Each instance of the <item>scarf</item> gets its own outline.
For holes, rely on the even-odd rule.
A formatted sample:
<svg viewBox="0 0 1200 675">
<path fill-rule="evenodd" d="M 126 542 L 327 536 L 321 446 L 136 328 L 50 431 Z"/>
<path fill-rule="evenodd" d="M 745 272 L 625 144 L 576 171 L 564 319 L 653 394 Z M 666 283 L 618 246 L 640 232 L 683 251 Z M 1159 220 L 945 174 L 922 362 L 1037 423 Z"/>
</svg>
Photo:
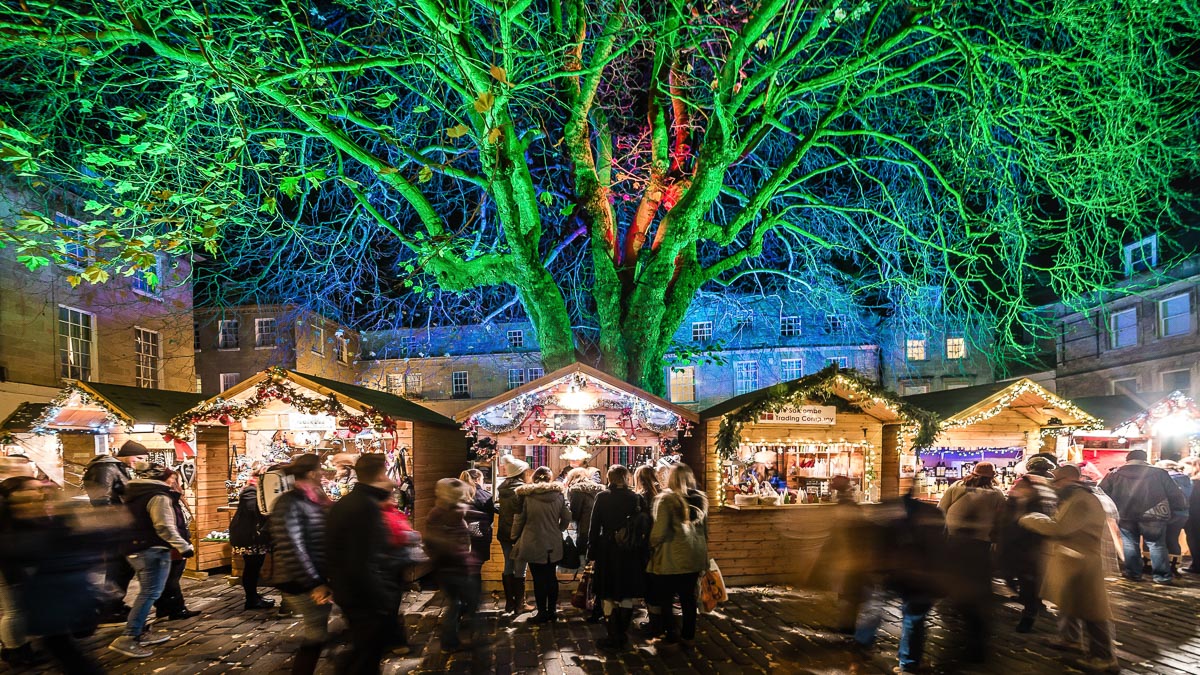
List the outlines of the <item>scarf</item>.
<svg viewBox="0 0 1200 675">
<path fill-rule="evenodd" d="M 410 543 L 411 535 L 413 531 L 406 517 L 392 500 L 386 500 L 380 503 L 381 515 L 392 546 L 403 546 Z"/>
</svg>

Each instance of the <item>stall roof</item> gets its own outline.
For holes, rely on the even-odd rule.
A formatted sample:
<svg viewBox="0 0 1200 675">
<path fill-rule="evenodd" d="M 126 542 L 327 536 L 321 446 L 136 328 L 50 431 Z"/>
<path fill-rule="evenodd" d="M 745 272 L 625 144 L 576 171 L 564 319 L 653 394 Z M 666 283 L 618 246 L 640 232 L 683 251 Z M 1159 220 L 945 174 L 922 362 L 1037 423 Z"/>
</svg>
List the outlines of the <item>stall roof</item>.
<svg viewBox="0 0 1200 675">
<path fill-rule="evenodd" d="M 943 428 L 961 427 L 985 420 L 1007 409 L 1015 410 L 1042 426 L 1051 425 L 1051 419 L 1057 418 L 1062 425 L 1092 428 L 1102 427 L 1100 420 L 1072 402 L 1056 395 L 1030 379 L 1023 378 L 1014 382 L 988 384 L 908 396 L 903 399 L 910 404 L 941 416 Z"/>
<path fill-rule="evenodd" d="M 1072 399 L 1075 404 L 1103 422 L 1106 428 L 1115 429 L 1168 396 L 1166 392 L 1154 393 L 1119 394 L 1115 395 L 1083 397 Z"/>
<path fill-rule="evenodd" d="M 337 394 L 359 408 L 373 408 L 381 413 L 399 420 L 426 423 L 456 428 L 460 427 L 454 420 L 401 397 L 384 391 L 372 389 L 290 370 L 285 370 L 289 381 L 327 395 L 331 393 Z M 206 405 L 218 399 L 229 399 L 257 385 L 272 376 L 272 370 L 264 370 L 242 381 L 213 398 L 203 401 Z"/>
<path fill-rule="evenodd" d="M 467 420 L 480 412 L 505 403 L 523 394 L 545 389 L 577 373 L 593 378 L 610 387 L 642 399 L 658 407 L 671 412 L 693 423 L 699 420 L 696 413 L 681 407 L 585 364 L 576 362 L 545 375 L 537 379 L 499 395 L 456 414 L 456 419 L 460 421 Z"/>
<path fill-rule="evenodd" d="M 50 404 L 46 403 L 23 402 L 0 424 L 0 432 L 19 433 L 32 431 L 37 421 L 44 415 Z"/>
<path fill-rule="evenodd" d="M 166 424 L 175 416 L 204 400 L 204 396 L 191 392 L 144 388 L 99 382 L 71 381 L 53 401 L 46 405 L 41 414 L 33 420 L 33 428 L 81 428 L 119 421 L 125 424 Z M 83 402 L 78 410 L 71 410 L 64 407 L 78 395 Z"/>
<path fill-rule="evenodd" d="M 756 390 L 732 398 L 700 412 L 701 419 L 710 419 L 724 416 L 769 397 L 787 396 L 795 392 L 820 389 L 851 403 L 859 403 L 864 413 L 885 421 L 898 421 L 904 416 L 885 405 L 861 405 L 864 392 L 901 402 L 899 398 L 876 383 L 861 376 L 856 371 L 839 369 L 831 366 L 811 375 Z"/>
</svg>

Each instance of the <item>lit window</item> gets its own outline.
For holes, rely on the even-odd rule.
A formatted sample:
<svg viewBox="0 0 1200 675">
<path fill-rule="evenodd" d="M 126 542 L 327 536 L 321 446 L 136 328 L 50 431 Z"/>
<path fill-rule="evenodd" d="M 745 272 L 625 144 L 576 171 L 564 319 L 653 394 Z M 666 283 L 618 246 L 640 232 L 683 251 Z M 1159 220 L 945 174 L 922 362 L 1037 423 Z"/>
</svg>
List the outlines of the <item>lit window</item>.
<svg viewBox="0 0 1200 675">
<path fill-rule="evenodd" d="M 844 369 L 848 368 L 848 357 L 842 356 L 837 357 L 830 357 L 826 359 L 826 365 L 836 365 L 840 369 Z"/>
<path fill-rule="evenodd" d="M 218 337 L 218 349 L 237 349 L 239 346 L 239 322 L 236 320 L 220 320 L 218 323 L 219 336 Z"/>
<path fill-rule="evenodd" d="M 831 333 L 844 331 L 846 324 L 846 316 L 842 314 L 826 314 L 825 320 L 826 320 L 827 331 Z"/>
<path fill-rule="evenodd" d="M 906 340 L 906 359 L 909 361 L 923 361 L 927 359 L 926 346 L 926 340 L 923 338 L 911 338 Z"/>
<path fill-rule="evenodd" d="M 91 379 L 94 365 L 95 325 L 95 318 L 92 314 L 60 305 L 58 327 L 60 375 L 63 378 L 87 381 Z"/>
<path fill-rule="evenodd" d="M 197 377 L 195 387 L 195 393 L 199 394 L 203 393 L 202 382 L 202 378 Z"/>
<path fill-rule="evenodd" d="M 950 360 L 956 360 L 965 358 L 965 352 L 966 350 L 964 337 L 946 337 L 946 358 Z"/>
<path fill-rule="evenodd" d="M 1152 269 L 1157 266 L 1157 235 L 1152 235 L 1137 242 L 1124 246 L 1124 266 L 1126 275 L 1131 276 L 1135 273 Z"/>
<path fill-rule="evenodd" d="M 1110 349 L 1117 349 L 1137 345 L 1137 312 L 1135 307 L 1118 312 L 1114 313 L 1110 316 Z"/>
<path fill-rule="evenodd" d="M 1114 395 L 1125 394 L 1129 395 L 1139 393 L 1139 388 L 1137 378 L 1127 378 L 1123 379 L 1117 379 L 1112 381 L 1112 392 Z"/>
<path fill-rule="evenodd" d="M 780 320 L 780 337 L 795 337 L 801 335 L 801 317 L 797 316 L 783 316 Z"/>
<path fill-rule="evenodd" d="M 1186 369 L 1181 370 L 1169 371 L 1162 373 L 1163 391 L 1169 393 L 1179 391 L 1190 395 L 1191 389 L 1191 371 Z"/>
<path fill-rule="evenodd" d="M 334 340 L 334 356 L 337 361 L 344 364 L 350 364 L 352 361 L 352 356 L 350 348 L 350 339 L 338 333 Z"/>
<path fill-rule="evenodd" d="M 409 372 L 404 375 L 404 396 L 409 397 L 421 396 L 423 391 L 423 375 L 419 372 Z"/>
<path fill-rule="evenodd" d="M 255 347 L 261 349 L 274 349 L 276 345 L 276 340 L 277 320 L 274 318 L 257 318 L 255 321 Z"/>
<path fill-rule="evenodd" d="M 404 392 L 404 384 L 405 382 L 403 374 L 386 374 L 386 387 L 388 392 L 394 395 L 402 396 Z"/>
<path fill-rule="evenodd" d="M 58 229 L 58 237 L 64 244 L 63 251 L 67 259 L 65 266 L 72 269 L 81 270 L 89 266 L 96 260 L 96 249 L 88 245 L 88 235 L 82 222 L 61 213 L 56 213 L 54 221 Z"/>
<path fill-rule="evenodd" d="M 534 368 L 529 368 L 527 371 L 528 381 L 531 382 L 536 380 L 544 376 L 544 369 L 540 367 L 536 367 Z"/>
<path fill-rule="evenodd" d="M 514 369 L 508 369 L 507 378 L 507 389 L 514 389 L 525 384 L 525 371 L 521 368 L 516 368 Z"/>
<path fill-rule="evenodd" d="M 201 350 L 200 323 L 194 320 L 193 325 L 193 332 L 194 352 L 200 352 Z"/>
<path fill-rule="evenodd" d="M 781 375 L 783 381 L 788 381 L 800 378 L 803 374 L 803 359 L 785 359 L 781 361 Z"/>
<path fill-rule="evenodd" d="M 468 375 L 468 371 L 456 371 L 452 373 L 452 398 L 469 398 L 470 392 Z"/>
<path fill-rule="evenodd" d="M 692 340 L 695 342 L 705 342 L 711 340 L 713 331 L 713 326 L 711 321 L 705 321 L 701 322 L 692 322 Z"/>
<path fill-rule="evenodd" d="M 312 353 L 323 356 L 325 352 L 325 334 L 324 327 L 321 323 L 315 322 L 311 324 L 312 334 L 312 344 L 311 349 Z"/>
<path fill-rule="evenodd" d="M 746 393 L 759 389 L 758 370 L 758 363 L 754 361 L 741 361 L 735 363 L 735 395 Z"/>
<path fill-rule="evenodd" d="M 523 330 L 509 330 L 507 333 L 507 340 L 510 348 L 522 348 L 524 345 Z"/>
<path fill-rule="evenodd" d="M 670 400 L 679 403 L 695 402 L 695 366 L 690 366 L 671 367 L 669 375 L 669 382 Z"/>
<path fill-rule="evenodd" d="M 1190 296 L 1186 293 L 1159 301 L 1159 336 L 1164 337 L 1182 335 L 1190 333 Z"/>
<path fill-rule="evenodd" d="M 231 388 L 240 382 L 241 378 L 239 373 L 220 373 L 220 387 L 222 392 L 223 392 Z"/>
<path fill-rule="evenodd" d="M 927 384 L 915 383 L 902 384 L 902 395 L 908 396 L 909 395 L 923 394 L 928 393 L 929 388 Z"/>
<path fill-rule="evenodd" d="M 135 327 L 135 382 L 137 387 L 155 389 L 159 388 L 160 342 L 159 333 Z"/>
</svg>

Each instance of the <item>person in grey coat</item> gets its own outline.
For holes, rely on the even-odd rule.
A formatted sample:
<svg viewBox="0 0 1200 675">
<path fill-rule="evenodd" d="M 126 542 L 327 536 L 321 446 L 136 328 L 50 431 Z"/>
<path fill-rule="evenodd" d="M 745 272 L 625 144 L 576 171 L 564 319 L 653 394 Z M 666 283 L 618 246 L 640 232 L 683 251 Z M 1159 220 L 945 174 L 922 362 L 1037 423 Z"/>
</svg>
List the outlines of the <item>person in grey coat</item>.
<svg viewBox="0 0 1200 675">
<path fill-rule="evenodd" d="M 563 533 L 570 524 L 571 516 L 562 484 L 552 481 L 553 474 L 548 467 L 543 466 L 534 471 L 532 483 L 515 489 L 522 506 L 513 523 L 512 538 L 516 541 L 514 555 L 517 560 L 528 564 L 533 576 L 537 613 L 531 622 L 538 623 L 554 622 L 557 617 L 558 585 L 555 567 L 563 556 Z"/>
</svg>

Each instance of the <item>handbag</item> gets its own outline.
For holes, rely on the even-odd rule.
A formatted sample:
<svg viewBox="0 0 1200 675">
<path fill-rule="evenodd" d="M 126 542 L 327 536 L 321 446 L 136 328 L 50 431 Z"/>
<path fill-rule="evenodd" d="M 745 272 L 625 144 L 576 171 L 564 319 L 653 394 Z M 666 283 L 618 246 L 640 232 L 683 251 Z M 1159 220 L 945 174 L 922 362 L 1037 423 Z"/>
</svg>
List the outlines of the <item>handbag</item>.
<svg viewBox="0 0 1200 675">
<path fill-rule="evenodd" d="M 622 527 L 616 530 L 613 535 L 614 544 L 619 551 L 634 552 L 644 551 L 649 545 L 649 537 L 653 522 L 651 518 L 643 508 L 640 496 L 635 511 L 627 517 Z"/>
<path fill-rule="evenodd" d="M 563 557 L 557 564 L 564 569 L 577 569 L 582 566 L 582 562 L 579 550 L 570 534 L 564 534 L 562 546 L 563 552 Z"/>
<path fill-rule="evenodd" d="M 1138 520 L 1139 528 L 1143 537 L 1148 541 L 1157 540 L 1163 537 L 1166 531 L 1166 525 L 1171 516 L 1171 511 L 1168 499 L 1164 499 L 1142 513 Z"/>
<path fill-rule="evenodd" d="M 698 607 L 703 614 L 712 612 L 716 605 L 728 599 L 727 590 L 722 575 L 715 559 L 710 558 L 708 562 L 708 569 L 700 573 L 697 582 L 698 586 L 697 591 Z"/>
<path fill-rule="evenodd" d="M 585 611 L 590 611 L 594 609 L 595 597 L 592 592 L 592 579 L 593 575 L 590 564 L 583 572 L 579 583 L 571 598 L 571 602 L 572 606 Z"/>
</svg>

